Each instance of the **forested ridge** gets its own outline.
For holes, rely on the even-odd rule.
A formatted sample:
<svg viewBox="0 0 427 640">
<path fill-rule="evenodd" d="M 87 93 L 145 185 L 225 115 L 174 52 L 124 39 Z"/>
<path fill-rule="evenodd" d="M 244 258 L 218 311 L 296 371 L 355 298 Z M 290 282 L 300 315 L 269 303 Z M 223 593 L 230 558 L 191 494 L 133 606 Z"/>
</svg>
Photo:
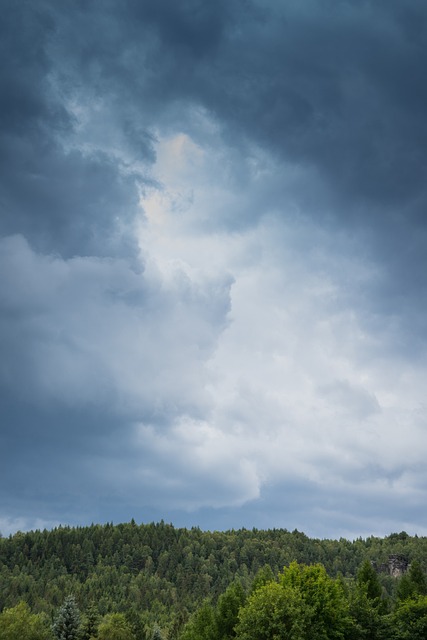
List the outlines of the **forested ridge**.
<svg viewBox="0 0 427 640">
<path fill-rule="evenodd" d="M 405 532 L 353 541 L 312 539 L 299 531 L 243 529 L 223 532 L 178 528 L 164 522 L 138 525 L 133 521 L 127 524 L 92 525 L 88 527 L 59 527 L 52 530 L 17 533 L 0 541 L 0 640 L 11 640 L 12 620 L 25 621 L 26 628 L 39 624 L 41 636 L 35 633 L 27 638 L 54 638 L 56 620 L 74 607 L 79 617 L 76 633 L 80 638 L 123 638 L 150 639 L 153 635 L 174 640 L 224 640 L 238 636 L 242 640 L 251 640 L 253 628 L 259 640 L 273 638 L 308 639 L 317 623 L 316 638 L 425 638 L 427 629 L 427 590 L 425 582 L 427 567 L 427 537 L 410 537 Z M 323 603 L 319 610 L 339 612 L 313 623 L 319 597 Z M 398 559 L 403 569 L 397 577 L 389 574 L 390 558 Z M 417 628 L 405 619 L 417 620 Z M 274 622 L 273 609 L 279 618 Z"/>
</svg>

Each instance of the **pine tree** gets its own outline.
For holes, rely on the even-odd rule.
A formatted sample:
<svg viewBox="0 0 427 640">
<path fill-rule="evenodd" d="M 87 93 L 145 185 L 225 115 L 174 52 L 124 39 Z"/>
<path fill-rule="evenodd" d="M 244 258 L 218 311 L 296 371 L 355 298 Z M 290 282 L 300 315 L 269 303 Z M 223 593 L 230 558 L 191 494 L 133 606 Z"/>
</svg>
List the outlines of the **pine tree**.
<svg viewBox="0 0 427 640">
<path fill-rule="evenodd" d="M 74 596 L 70 595 L 65 600 L 59 611 L 57 616 L 52 626 L 52 630 L 56 639 L 58 640 L 77 640 L 79 634 L 80 622 L 80 615 Z"/>
<path fill-rule="evenodd" d="M 408 573 L 409 578 L 414 586 L 414 593 L 417 595 L 427 595 L 427 582 L 426 577 L 422 570 L 419 562 L 416 560 L 411 563 Z"/>
<path fill-rule="evenodd" d="M 224 640 L 228 640 L 235 637 L 235 633 L 234 629 L 238 621 L 238 616 L 240 608 L 245 604 L 246 596 L 242 585 L 239 580 L 235 580 L 218 599 L 215 615 L 216 621 L 216 634 L 219 639 Z"/>
<path fill-rule="evenodd" d="M 156 624 L 154 627 L 151 640 L 163 640 L 163 637 L 159 626 Z"/>
<path fill-rule="evenodd" d="M 427 594 L 427 582 L 424 574 L 418 561 L 415 560 L 410 566 L 408 573 L 402 576 L 398 584 L 397 591 L 397 598 L 402 601 L 419 596 Z"/>
<path fill-rule="evenodd" d="M 98 628 L 100 621 L 100 617 L 97 609 L 94 605 L 90 605 L 86 612 L 81 625 L 80 634 L 80 640 L 89 640 L 94 637 L 96 637 Z"/>
<path fill-rule="evenodd" d="M 252 582 L 250 590 L 251 595 L 259 588 L 275 580 L 274 574 L 269 564 L 266 564 L 258 570 Z"/>
<path fill-rule="evenodd" d="M 380 601 L 382 593 L 382 588 L 375 570 L 369 560 L 365 560 L 362 564 L 357 574 L 357 583 L 360 588 L 364 588 L 367 598 L 372 602 L 378 604 Z"/>
</svg>

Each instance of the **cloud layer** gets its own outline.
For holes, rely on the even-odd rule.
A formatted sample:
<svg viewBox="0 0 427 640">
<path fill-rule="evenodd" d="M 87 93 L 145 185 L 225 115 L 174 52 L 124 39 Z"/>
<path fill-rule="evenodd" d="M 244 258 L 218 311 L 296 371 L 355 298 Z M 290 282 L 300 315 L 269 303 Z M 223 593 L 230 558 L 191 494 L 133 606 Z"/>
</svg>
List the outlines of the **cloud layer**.
<svg viewBox="0 0 427 640">
<path fill-rule="evenodd" d="M 5 2 L 1 37 L 3 58 L 0 145 L 0 328 L 1 475 L 0 531 L 102 520 L 163 519 L 213 528 L 282 526 L 320 536 L 386 534 L 396 529 L 425 534 L 426 376 L 426 178 L 427 95 L 423 81 L 427 12 L 422 3 L 327 2 L 327 12 L 310 0 L 286 4 L 240 0 L 212 4 L 201 0 L 112 3 L 76 3 L 70 8 L 45 0 L 39 4 Z"/>
</svg>

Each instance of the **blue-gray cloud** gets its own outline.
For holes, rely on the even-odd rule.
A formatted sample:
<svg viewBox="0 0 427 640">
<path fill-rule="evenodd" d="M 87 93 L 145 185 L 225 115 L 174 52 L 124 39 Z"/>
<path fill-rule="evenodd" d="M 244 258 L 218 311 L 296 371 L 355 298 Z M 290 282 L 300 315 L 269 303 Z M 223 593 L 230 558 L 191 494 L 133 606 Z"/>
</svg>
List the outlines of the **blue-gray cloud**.
<svg viewBox="0 0 427 640">
<path fill-rule="evenodd" d="M 316 534 L 387 532 L 388 527 L 425 530 L 418 494 L 425 481 L 422 469 L 426 335 L 425 323 L 427 250 L 426 221 L 427 92 L 424 81 L 427 12 L 421 0 L 381 3 L 327 1 L 327 10 L 312 0 L 286 3 L 234 0 L 209 3 L 204 0 L 104 3 L 13 2 L 5 0 L 1 27 L 0 177 L 0 341 L 1 455 L 0 528 L 63 521 L 173 516 L 178 523 L 299 527 Z M 373 488 L 371 501 L 366 499 L 369 482 Z M 396 519 L 386 516 L 392 504 Z"/>
</svg>

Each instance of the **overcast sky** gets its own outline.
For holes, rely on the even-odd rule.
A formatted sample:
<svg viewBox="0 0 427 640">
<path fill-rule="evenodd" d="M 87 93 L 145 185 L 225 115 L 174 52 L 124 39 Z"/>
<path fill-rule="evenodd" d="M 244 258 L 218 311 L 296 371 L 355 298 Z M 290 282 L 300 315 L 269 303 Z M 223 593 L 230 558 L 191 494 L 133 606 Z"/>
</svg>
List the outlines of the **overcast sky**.
<svg viewBox="0 0 427 640">
<path fill-rule="evenodd" d="M 160 521 L 212 529 L 287 527 L 318 537 L 385 535 L 398 530 L 427 535 L 427 82 L 427 4 L 422 0 L 77 0 L 0 0 L 0 87 L 0 532 L 105 521 Z"/>
</svg>

